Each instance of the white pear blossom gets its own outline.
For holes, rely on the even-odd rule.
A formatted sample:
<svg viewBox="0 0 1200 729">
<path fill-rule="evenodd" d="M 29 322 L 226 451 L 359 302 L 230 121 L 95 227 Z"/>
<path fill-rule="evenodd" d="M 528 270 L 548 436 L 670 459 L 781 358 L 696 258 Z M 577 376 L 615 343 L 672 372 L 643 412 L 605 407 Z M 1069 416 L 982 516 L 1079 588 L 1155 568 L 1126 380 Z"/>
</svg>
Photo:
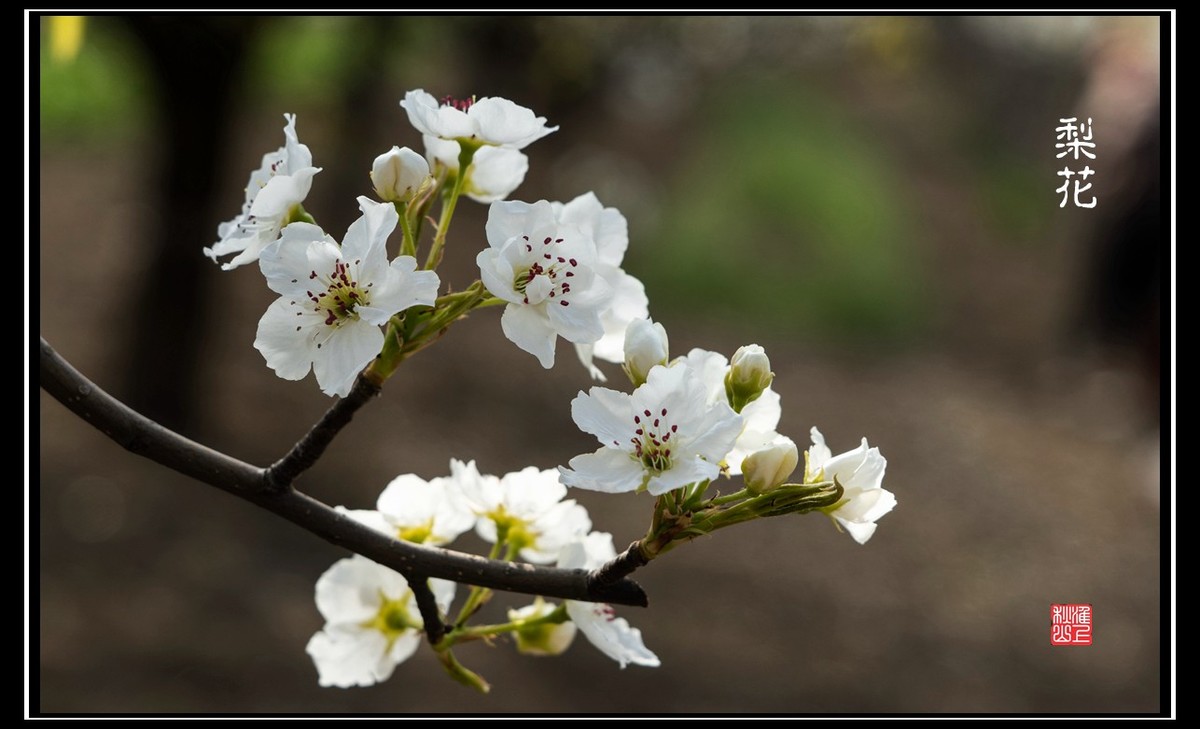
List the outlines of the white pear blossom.
<svg viewBox="0 0 1200 729">
<path fill-rule="evenodd" d="M 338 561 L 317 580 L 315 595 L 318 609 L 325 620 L 325 626 L 309 640 L 306 650 L 316 665 L 320 685 L 341 687 L 368 686 L 388 679 L 396 666 L 414 653 L 420 643 L 423 625 L 414 594 L 403 576 L 359 555 Z M 453 599 L 455 583 L 431 578 L 428 583 L 440 611 L 447 611 Z"/>
<path fill-rule="evenodd" d="M 489 203 L 505 199 L 523 182 L 529 167 L 528 157 L 521 151 L 504 147 L 484 146 L 476 151 L 467 170 L 467 178 L 464 183 L 464 194 L 479 203 Z M 426 156 L 431 166 L 441 165 L 458 175 L 460 146 L 457 142 L 424 134 Z"/>
<path fill-rule="evenodd" d="M 390 150 L 374 159 L 370 175 L 377 195 L 383 202 L 404 203 L 412 199 L 430 178 L 430 167 L 426 159 L 409 148 L 395 146 Z"/>
<path fill-rule="evenodd" d="M 566 600 L 564 604 L 571 619 L 590 642 L 603 653 L 618 662 L 623 669 L 629 663 L 655 668 L 660 665 L 659 658 L 644 645 L 640 630 L 631 626 L 624 618 L 616 617 L 614 609 L 608 604 Z M 563 548 L 558 563 L 559 567 L 573 569 L 594 569 L 601 566 L 616 556 L 611 533 L 593 532 Z"/>
<path fill-rule="evenodd" d="M 646 382 L 630 394 L 593 386 L 587 395 L 581 392 L 572 402 L 572 416 L 579 428 L 597 437 L 602 447 L 593 453 L 577 456 L 569 462 L 569 468 L 560 467 L 563 482 L 569 486 L 614 493 L 645 489 L 656 495 L 693 483 L 716 478 L 720 471 L 719 462 L 733 447 L 742 429 L 742 420 L 723 400 L 709 401 L 705 385 L 688 367 L 653 367 Z"/>
<path fill-rule="evenodd" d="M 241 214 L 219 226 L 219 240 L 210 248 L 205 248 L 203 253 L 215 262 L 222 256 L 233 253 L 238 254 L 222 265 L 222 270 L 230 270 L 257 260 L 262 251 L 277 240 L 281 230 L 296 213 L 309 192 L 313 176 L 322 170 L 312 166 L 312 155 L 307 146 L 298 142 L 295 127 L 296 118 L 294 114 L 285 114 L 285 146 L 263 156 L 260 168 L 251 173 L 245 192 L 245 199 Z"/>
<path fill-rule="evenodd" d="M 521 654 L 540 656 L 556 656 L 562 654 L 572 643 L 578 629 L 575 623 L 568 620 L 561 623 L 545 623 L 521 628 L 513 633 L 517 649 Z M 548 616 L 558 608 L 555 604 L 544 601 L 541 597 L 537 597 L 533 603 L 524 607 L 508 611 L 509 622 L 533 621 Z"/>
<path fill-rule="evenodd" d="M 401 255 L 389 264 L 385 246 L 399 219 L 393 205 L 358 197 L 363 215 L 349 227 L 341 246 L 314 224 L 294 223 L 286 228 L 280 240 L 263 251 L 259 264 L 270 288 L 281 295 L 261 318 L 254 344 L 277 375 L 286 380 L 304 379 L 311 368 L 325 394 L 346 396 L 357 374 L 379 353 L 385 339 L 380 327 L 393 315 L 414 305 L 433 305 L 440 283 L 433 271 L 417 271 L 415 258 Z"/>
<path fill-rule="evenodd" d="M 459 140 L 480 145 L 494 145 L 518 150 L 558 129 L 558 127 L 546 127 L 546 118 L 536 116 L 531 110 L 506 99 L 498 97 L 458 100 L 447 97 L 440 102 L 433 96 L 421 89 L 407 92 L 400 104 L 406 111 L 410 122 L 420 133 L 448 140 Z"/>
<path fill-rule="evenodd" d="M 604 381 L 605 377 L 593 363 L 593 357 L 616 363 L 623 362 L 626 330 L 632 321 L 649 317 L 648 301 L 643 284 L 620 268 L 628 245 L 628 225 L 626 219 L 616 208 L 604 207 L 592 192 L 588 192 L 565 204 L 552 203 L 559 224 L 575 226 L 594 241 L 597 254 L 595 268 L 597 275 L 607 283 L 611 294 L 600 316 L 605 334 L 593 343 L 576 343 L 577 355 L 595 380 Z"/>
<path fill-rule="evenodd" d="M 743 407 L 740 414 L 744 426 L 733 447 L 721 460 L 730 475 L 740 475 L 742 461 L 754 452 L 792 441 L 776 431 L 782 413 L 780 396 L 768 386 L 759 397 Z M 705 385 L 706 397 L 709 402 L 728 402 L 725 380 L 731 369 L 725 357 L 721 354 L 697 348 L 692 350 L 683 358 L 676 361 L 673 366 L 683 365 L 695 372 Z"/>
<path fill-rule="evenodd" d="M 413 474 L 403 474 L 392 480 L 378 498 L 375 510 L 359 510 L 339 509 L 361 523 L 396 538 L 414 543 L 441 546 L 449 543 L 475 525 L 476 517 L 462 496 L 456 482 L 449 478 L 437 478 L 427 481 Z"/>
<path fill-rule="evenodd" d="M 542 201 L 532 204 L 516 201 L 500 201 L 490 205 L 486 231 L 489 247 L 478 254 L 477 259 L 483 283 L 492 294 L 508 302 L 501 319 L 502 329 L 507 337 L 523 350 L 536 356 L 544 368 L 552 368 L 555 357 L 555 346 L 558 335 L 576 343 L 595 343 L 605 334 L 601 317 L 610 302 L 610 287 L 596 271 L 597 253 L 592 238 L 577 227 L 559 223 L 550 202 Z"/>
<path fill-rule="evenodd" d="M 475 531 L 486 541 L 495 543 L 501 529 L 510 548 L 517 549 L 521 557 L 529 562 L 552 563 L 563 546 L 587 533 L 592 526 L 585 508 L 572 500 L 562 500 L 567 491 L 555 470 L 541 470 L 531 467 L 499 477 L 480 474 L 473 461 L 466 463 L 451 461 L 452 479 L 457 483 L 465 500 L 477 518 Z"/>
<path fill-rule="evenodd" d="M 877 528 L 876 521 L 892 510 L 898 504 L 895 495 L 881 486 L 887 463 L 878 448 L 870 447 L 864 437 L 859 447 L 834 457 L 817 427 L 812 427 L 811 434 L 813 445 L 806 453 L 805 483 L 836 480 L 844 489 L 843 501 L 829 514 L 840 527 L 844 528 L 858 544 L 866 544 Z"/>
</svg>

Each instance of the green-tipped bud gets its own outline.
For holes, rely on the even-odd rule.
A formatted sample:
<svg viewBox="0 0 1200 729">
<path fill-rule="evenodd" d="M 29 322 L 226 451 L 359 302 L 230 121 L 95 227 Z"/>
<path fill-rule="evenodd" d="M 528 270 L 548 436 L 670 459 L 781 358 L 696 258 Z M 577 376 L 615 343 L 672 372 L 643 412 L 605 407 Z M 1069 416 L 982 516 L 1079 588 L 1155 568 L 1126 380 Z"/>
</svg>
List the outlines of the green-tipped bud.
<svg viewBox="0 0 1200 729">
<path fill-rule="evenodd" d="M 382 202 L 405 203 L 412 199 L 430 178 L 430 171 L 428 163 L 424 157 L 407 147 L 402 148 L 394 146 L 390 151 L 378 156 L 375 160 L 370 174 L 377 194 Z"/>
<path fill-rule="evenodd" d="M 770 385 L 774 376 L 771 371 L 769 359 L 760 345 L 752 344 L 738 348 L 731 361 L 731 368 L 725 379 L 726 392 L 730 405 L 739 414 L 745 406 L 759 397 Z"/>
<path fill-rule="evenodd" d="M 623 368 L 636 389 L 645 382 L 651 369 L 658 365 L 666 365 L 669 355 L 668 337 L 664 327 L 647 319 L 635 319 L 627 327 L 624 346 L 625 358 Z"/>
<path fill-rule="evenodd" d="M 752 453 L 743 460 L 741 466 L 745 485 L 750 492 L 757 495 L 770 491 L 785 483 L 798 466 L 799 454 L 796 446 L 790 439 Z"/>
<path fill-rule="evenodd" d="M 515 623 L 533 623 L 518 628 L 513 634 L 518 652 L 523 654 L 541 656 L 556 656 L 564 652 L 571 644 L 576 632 L 576 625 L 563 617 L 564 622 L 541 621 L 556 611 L 557 605 L 545 602 L 541 597 L 537 597 L 534 603 L 520 609 L 507 611 L 509 620 Z"/>
</svg>

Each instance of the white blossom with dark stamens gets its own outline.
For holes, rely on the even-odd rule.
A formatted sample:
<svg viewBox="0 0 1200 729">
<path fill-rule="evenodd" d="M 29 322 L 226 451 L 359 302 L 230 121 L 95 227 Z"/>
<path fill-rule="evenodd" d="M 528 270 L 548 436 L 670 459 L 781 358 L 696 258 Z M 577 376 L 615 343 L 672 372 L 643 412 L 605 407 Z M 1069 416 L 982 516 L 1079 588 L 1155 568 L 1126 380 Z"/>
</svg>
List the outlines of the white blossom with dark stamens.
<svg viewBox="0 0 1200 729">
<path fill-rule="evenodd" d="M 202 252 L 216 262 L 222 256 L 232 253 L 238 254 L 222 265 L 222 270 L 229 270 L 257 260 L 264 249 L 276 241 L 309 192 L 313 176 L 321 170 L 312 166 L 312 156 L 307 146 L 298 142 L 295 127 L 295 114 L 286 114 L 285 146 L 274 152 L 264 155 L 259 169 L 251 173 L 245 192 L 245 200 L 241 214 L 219 226 L 219 241 Z"/>
<path fill-rule="evenodd" d="M 594 193 L 588 192 L 565 204 L 552 202 L 557 219 L 563 224 L 576 226 L 593 240 L 597 251 L 596 272 L 608 285 L 612 293 L 601 315 L 604 335 L 592 344 L 576 344 L 577 355 L 594 379 L 605 382 L 605 376 L 593 363 L 593 357 L 616 363 L 623 362 L 625 334 L 630 322 L 649 317 L 648 302 L 643 283 L 620 268 L 628 245 L 628 226 L 625 217 L 615 208 L 603 206 Z"/>
<path fill-rule="evenodd" d="M 432 95 L 420 89 L 407 92 L 400 105 L 407 113 L 410 123 L 423 134 L 449 140 L 460 140 L 480 145 L 494 145 L 518 150 L 558 129 L 558 127 L 546 127 L 546 118 L 536 116 L 531 110 L 502 97 L 491 97 L 459 99 L 444 97 L 440 102 Z"/>
<path fill-rule="evenodd" d="M 574 343 L 594 343 L 605 334 L 601 317 L 610 300 L 610 287 L 596 272 L 596 248 L 590 236 L 576 227 L 559 223 L 549 202 L 541 201 L 532 204 L 516 201 L 502 201 L 491 204 L 486 229 L 489 247 L 477 255 L 482 280 L 491 294 L 508 302 L 501 320 L 504 334 L 520 348 L 536 356 L 544 368 L 552 368 L 555 358 L 555 346 L 558 335 Z"/>
<path fill-rule="evenodd" d="M 300 380 L 312 370 L 325 394 L 347 396 L 358 373 L 380 352 L 385 338 L 380 328 L 392 315 L 415 305 L 433 305 L 440 283 L 434 271 L 417 271 L 413 256 L 401 256 L 388 263 L 385 241 L 399 222 L 394 205 L 358 197 L 363 215 L 349 227 L 341 246 L 314 224 L 294 223 L 286 228 L 280 240 L 263 251 L 259 264 L 270 288 L 281 295 L 261 318 L 254 344 L 277 375 L 284 379 Z"/>
<path fill-rule="evenodd" d="M 742 419 L 724 401 L 708 402 L 703 382 L 686 366 L 652 368 L 646 382 L 630 394 L 593 386 L 588 394 L 581 393 L 572 401 L 572 415 L 579 428 L 597 437 L 603 447 L 592 453 L 570 459 L 569 468 L 560 467 L 563 482 L 569 486 L 614 493 L 645 489 L 656 495 L 697 482 L 716 478 L 720 471 L 719 462 L 732 448 L 742 429 Z"/>
</svg>

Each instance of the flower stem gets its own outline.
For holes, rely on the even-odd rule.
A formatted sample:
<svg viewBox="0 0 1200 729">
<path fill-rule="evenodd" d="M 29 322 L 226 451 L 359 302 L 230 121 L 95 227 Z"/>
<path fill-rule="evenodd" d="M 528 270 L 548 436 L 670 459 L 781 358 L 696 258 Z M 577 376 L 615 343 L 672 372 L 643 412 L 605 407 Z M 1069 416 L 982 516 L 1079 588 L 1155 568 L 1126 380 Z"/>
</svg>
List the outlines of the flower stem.
<svg viewBox="0 0 1200 729">
<path fill-rule="evenodd" d="M 397 203 L 396 206 L 402 231 L 402 241 L 400 255 L 407 255 L 415 257 L 417 249 L 417 241 L 413 230 L 412 223 L 408 215 L 407 206 Z"/>
<path fill-rule="evenodd" d="M 747 498 L 751 495 L 748 489 L 744 488 L 740 490 L 725 496 L 716 497 L 708 501 L 707 503 L 714 506 L 729 503 Z"/>
<path fill-rule="evenodd" d="M 459 170 L 453 186 L 447 195 L 432 246 L 426 261 L 425 269 L 430 270 L 436 269 L 442 259 L 445 240 L 458 200 L 464 188 L 469 166 L 478 147 L 460 143 Z"/>
<path fill-rule="evenodd" d="M 454 623 L 453 631 L 459 631 L 472 614 L 493 594 L 490 589 L 473 586 Z M 496 541 L 493 545 L 488 555 L 488 559 L 497 559 L 501 552 L 507 539 L 507 528 L 497 525 Z"/>
<path fill-rule="evenodd" d="M 486 680 L 460 663 L 448 649 L 437 653 L 438 657 L 448 674 L 457 682 L 486 694 L 490 691 L 490 686 Z"/>
<path fill-rule="evenodd" d="M 527 628 L 548 624 L 560 624 L 568 620 L 565 605 L 559 605 L 556 609 L 543 616 L 522 620 L 511 621 L 507 623 L 475 626 L 455 629 L 447 635 L 443 643 L 447 648 L 461 642 L 482 639 Z"/>
</svg>

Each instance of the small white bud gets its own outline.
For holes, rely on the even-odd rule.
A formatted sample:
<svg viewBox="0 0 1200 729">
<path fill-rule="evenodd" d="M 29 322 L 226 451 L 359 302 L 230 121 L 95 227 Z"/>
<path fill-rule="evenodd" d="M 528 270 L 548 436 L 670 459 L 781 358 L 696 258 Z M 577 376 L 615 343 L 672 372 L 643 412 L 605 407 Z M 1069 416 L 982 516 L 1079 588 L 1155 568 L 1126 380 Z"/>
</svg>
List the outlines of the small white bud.
<svg viewBox="0 0 1200 729">
<path fill-rule="evenodd" d="M 545 623 L 519 628 L 513 633 L 518 651 L 523 654 L 541 656 L 556 656 L 564 652 L 571 644 L 576 632 L 576 625 L 569 621 L 559 623 Z M 509 622 L 531 621 L 547 616 L 556 609 L 556 605 L 548 603 L 538 596 L 533 604 L 514 610 L 508 610 Z"/>
<path fill-rule="evenodd" d="M 776 488 L 786 482 L 798 466 L 799 456 L 797 446 L 789 439 L 753 453 L 744 459 L 741 464 L 744 484 L 753 494 L 761 494 Z"/>
<path fill-rule="evenodd" d="M 378 156 L 374 161 L 371 176 L 377 195 L 383 202 L 402 203 L 411 200 L 430 177 L 430 171 L 428 163 L 424 157 L 407 147 L 402 148 L 394 146 L 390 151 Z"/>
<path fill-rule="evenodd" d="M 666 364 L 669 356 L 668 336 L 664 327 L 647 319 L 635 319 L 628 325 L 625 335 L 624 350 L 625 354 L 624 369 L 635 387 L 639 386 L 645 382 L 649 372 L 654 366 Z"/>
<path fill-rule="evenodd" d="M 731 407 L 739 414 L 745 406 L 759 397 L 770 385 L 774 378 L 769 360 L 763 348 L 755 343 L 738 348 L 731 360 L 731 368 L 725 379 L 726 391 Z"/>
</svg>

